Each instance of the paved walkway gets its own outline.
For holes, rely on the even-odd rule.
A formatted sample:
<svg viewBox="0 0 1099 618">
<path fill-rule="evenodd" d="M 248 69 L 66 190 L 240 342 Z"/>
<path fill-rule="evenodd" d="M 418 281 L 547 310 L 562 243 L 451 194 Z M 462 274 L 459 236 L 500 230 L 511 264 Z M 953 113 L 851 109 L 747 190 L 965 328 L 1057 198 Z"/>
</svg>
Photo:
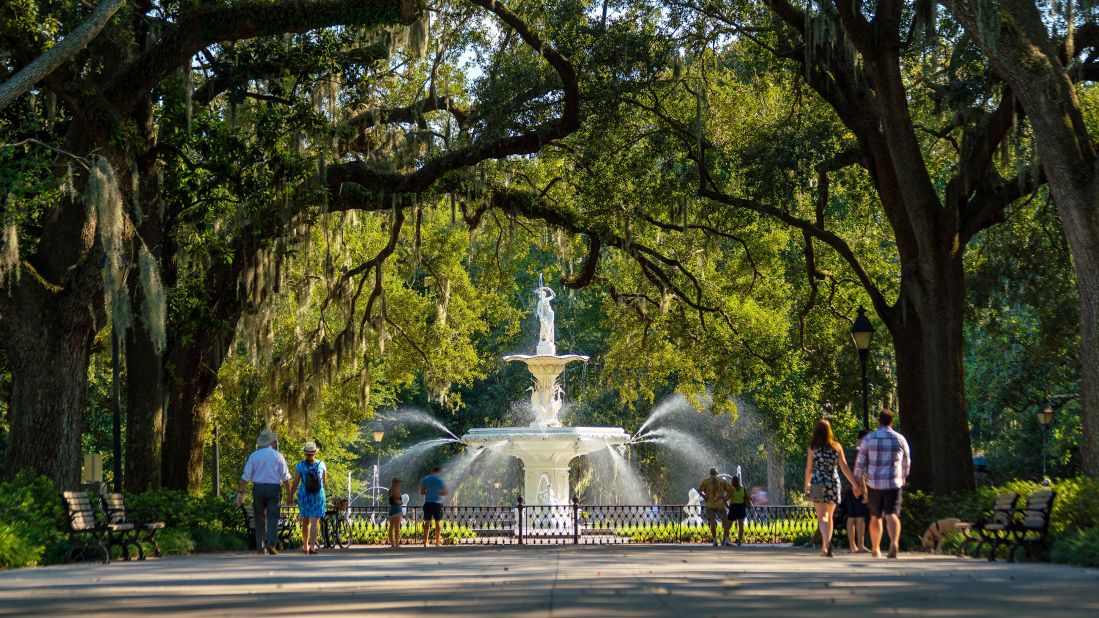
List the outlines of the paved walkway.
<svg viewBox="0 0 1099 618">
<path fill-rule="evenodd" d="M 248 554 L 205 555 L 105 565 L 84 564 L 0 572 L 0 615 L 226 616 L 353 615 L 392 616 L 680 616 L 686 618 L 748 614 L 755 616 L 856 616 L 879 615 L 950 616 L 1099 616 L 1099 570 L 1044 564 L 1011 564 L 905 554 L 899 561 L 844 555 L 828 561 L 808 550 L 782 547 L 713 548 L 708 546 L 552 547 L 367 548 L 328 552 L 311 557 L 285 553 L 275 558 Z"/>
</svg>

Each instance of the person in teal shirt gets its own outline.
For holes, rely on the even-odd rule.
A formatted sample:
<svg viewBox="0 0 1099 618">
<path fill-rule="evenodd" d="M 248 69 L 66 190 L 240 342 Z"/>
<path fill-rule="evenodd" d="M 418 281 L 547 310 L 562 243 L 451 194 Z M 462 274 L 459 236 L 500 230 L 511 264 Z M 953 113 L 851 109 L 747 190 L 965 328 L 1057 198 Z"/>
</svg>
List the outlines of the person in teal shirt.
<svg viewBox="0 0 1099 618">
<path fill-rule="evenodd" d="M 428 545 L 431 534 L 431 522 L 434 521 L 435 539 L 435 546 L 441 546 L 441 522 L 443 506 L 443 497 L 448 494 L 444 480 L 441 476 L 441 468 L 437 466 L 432 469 L 432 473 L 422 480 L 420 492 L 424 497 L 424 547 Z"/>
</svg>

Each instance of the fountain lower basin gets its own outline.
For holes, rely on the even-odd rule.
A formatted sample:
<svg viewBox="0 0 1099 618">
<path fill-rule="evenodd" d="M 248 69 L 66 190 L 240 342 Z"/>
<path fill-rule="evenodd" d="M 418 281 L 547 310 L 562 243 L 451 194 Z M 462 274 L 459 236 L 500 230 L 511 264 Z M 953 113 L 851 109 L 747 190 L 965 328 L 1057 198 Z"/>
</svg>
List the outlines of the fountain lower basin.
<svg viewBox="0 0 1099 618">
<path fill-rule="evenodd" d="M 631 437 L 621 428 L 607 427 L 558 427 L 545 427 L 474 428 L 461 439 L 468 446 L 486 448 L 494 452 L 515 457 L 523 461 L 524 475 L 524 498 L 527 504 L 566 504 L 570 501 L 569 464 L 572 459 L 609 447 L 614 447 L 626 444 Z"/>
</svg>

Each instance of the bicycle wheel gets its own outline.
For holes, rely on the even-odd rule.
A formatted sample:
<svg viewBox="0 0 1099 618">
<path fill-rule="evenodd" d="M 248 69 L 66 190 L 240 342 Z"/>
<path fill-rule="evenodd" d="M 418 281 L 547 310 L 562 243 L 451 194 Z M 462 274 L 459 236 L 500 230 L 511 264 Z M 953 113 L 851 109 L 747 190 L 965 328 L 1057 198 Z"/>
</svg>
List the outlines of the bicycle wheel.
<svg viewBox="0 0 1099 618">
<path fill-rule="evenodd" d="M 332 519 L 330 527 L 331 533 L 331 539 L 334 546 L 343 549 L 348 548 L 351 544 L 351 531 L 349 519 L 345 514 Z"/>
</svg>

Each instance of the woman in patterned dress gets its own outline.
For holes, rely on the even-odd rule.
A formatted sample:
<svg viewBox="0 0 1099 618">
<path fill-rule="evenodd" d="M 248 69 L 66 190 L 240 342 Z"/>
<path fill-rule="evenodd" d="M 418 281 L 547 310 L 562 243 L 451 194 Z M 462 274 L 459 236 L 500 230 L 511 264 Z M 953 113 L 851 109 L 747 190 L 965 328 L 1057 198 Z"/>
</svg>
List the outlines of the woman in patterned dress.
<svg viewBox="0 0 1099 618">
<path fill-rule="evenodd" d="M 813 504 L 817 517 L 822 540 L 822 556 L 832 557 L 831 541 L 833 530 L 833 513 L 840 500 L 840 481 L 837 469 L 841 470 L 850 483 L 855 486 L 853 476 L 846 462 L 842 447 L 834 437 L 829 421 L 823 419 L 817 423 L 807 451 L 807 463 L 805 473 L 805 490 Z"/>
<path fill-rule="evenodd" d="M 326 467 L 324 462 L 317 459 L 318 449 L 314 441 L 308 441 L 303 448 L 304 459 L 295 466 L 289 500 L 297 499 L 303 539 L 302 554 L 316 554 L 315 546 L 319 540 L 320 520 L 325 515 L 326 505 L 325 489 L 326 485 Z M 319 482 L 315 492 L 311 490 L 309 479 L 314 476 Z"/>
</svg>

